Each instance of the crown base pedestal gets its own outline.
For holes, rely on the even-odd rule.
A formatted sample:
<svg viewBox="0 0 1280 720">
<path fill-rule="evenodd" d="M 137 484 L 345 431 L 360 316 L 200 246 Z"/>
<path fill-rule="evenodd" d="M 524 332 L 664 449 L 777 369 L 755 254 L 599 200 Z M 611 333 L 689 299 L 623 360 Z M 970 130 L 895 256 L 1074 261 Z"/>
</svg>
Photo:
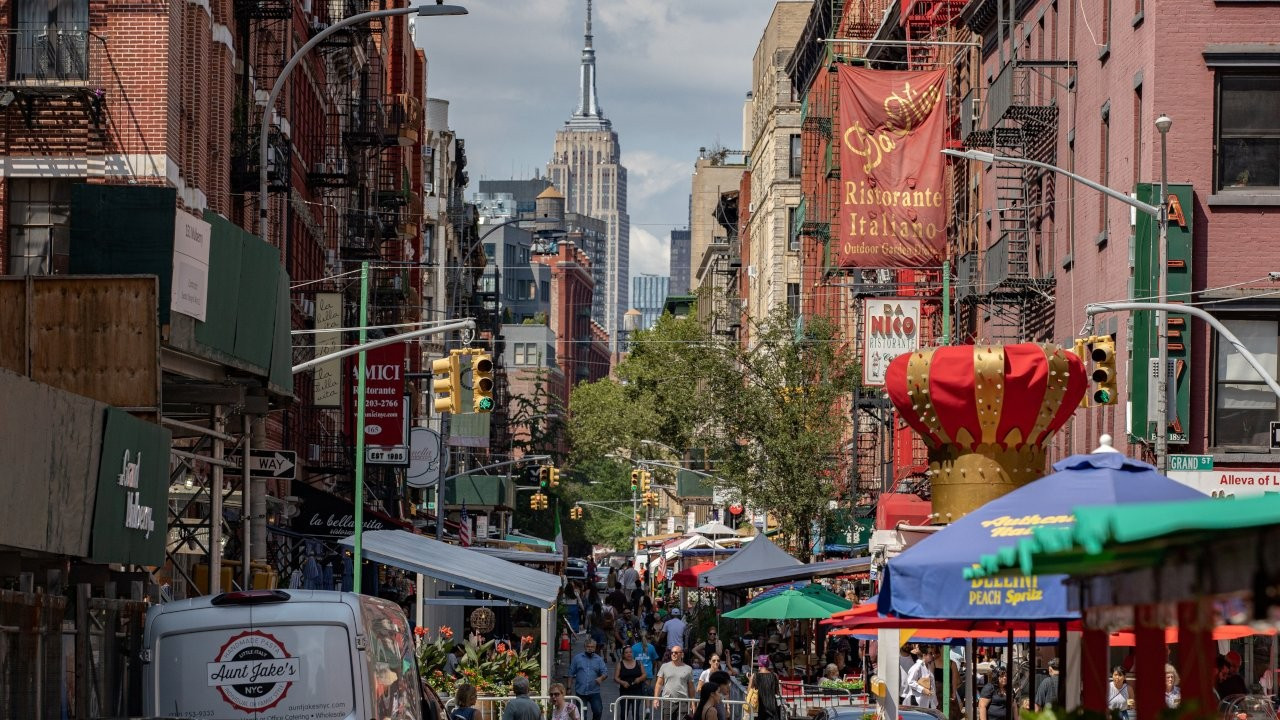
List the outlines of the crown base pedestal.
<svg viewBox="0 0 1280 720">
<path fill-rule="evenodd" d="M 994 445 L 980 445 L 970 451 L 952 445 L 930 449 L 929 456 L 934 524 L 950 524 L 973 510 L 1044 475 L 1046 452 L 1042 446 L 1026 446 L 1011 451 Z"/>
</svg>

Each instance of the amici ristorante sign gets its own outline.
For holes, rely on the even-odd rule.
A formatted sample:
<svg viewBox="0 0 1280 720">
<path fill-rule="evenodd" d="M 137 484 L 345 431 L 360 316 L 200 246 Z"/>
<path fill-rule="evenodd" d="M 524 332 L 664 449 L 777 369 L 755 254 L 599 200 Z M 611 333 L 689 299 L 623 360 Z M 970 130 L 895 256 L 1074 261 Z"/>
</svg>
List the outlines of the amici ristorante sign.
<svg viewBox="0 0 1280 720">
<path fill-rule="evenodd" d="M 882 71 L 842 66 L 838 67 L 841 188 L 841 205 L 833 259 L 837 267 L 929 267 L 942 265 L 946 241 L 945 165 L 942 153 L 945 129 L 944 70 L 924 72 Z"/>
</svg>

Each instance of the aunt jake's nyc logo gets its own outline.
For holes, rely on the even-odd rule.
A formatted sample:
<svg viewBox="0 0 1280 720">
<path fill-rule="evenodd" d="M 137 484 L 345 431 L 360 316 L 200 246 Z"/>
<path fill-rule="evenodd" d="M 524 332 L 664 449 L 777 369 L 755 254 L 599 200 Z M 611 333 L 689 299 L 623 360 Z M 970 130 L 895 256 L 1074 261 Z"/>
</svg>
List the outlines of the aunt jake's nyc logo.
<svg viewBox="0 0 1280 720">
<path fill-rule="evenodd" d="M 908 80 L 901 89 L 890 94 L 883 102 L 885 117 L 882 125 L 872 131 L 865 127 L 856 119 L 844 133 L 843 140 L 850 151 L 864 158 L 863 171 L 869 173 L 882 163 L 885 155 L 892 153 L 897 147 L 897 140 L 907 136 L 928 118 L 941 97 L 941 88 L 939 84 L 931 84 L 922 91 L 913 88 Z"/>
<path fill-rule="evenodd" d="M 117 477 L 117 482 L 119 486 L 126 488 L 125 527 L 144 531 L 148 540 L 155 527 L 152 507 L 142 505 L 140 501 L 139 481 L 142 458 L 142 452 L 137 453 L 136 460 L 131 460 L 132 454 L 130 450 L 125 450 L 123 457 L 121 473 Z"/>
</svg>

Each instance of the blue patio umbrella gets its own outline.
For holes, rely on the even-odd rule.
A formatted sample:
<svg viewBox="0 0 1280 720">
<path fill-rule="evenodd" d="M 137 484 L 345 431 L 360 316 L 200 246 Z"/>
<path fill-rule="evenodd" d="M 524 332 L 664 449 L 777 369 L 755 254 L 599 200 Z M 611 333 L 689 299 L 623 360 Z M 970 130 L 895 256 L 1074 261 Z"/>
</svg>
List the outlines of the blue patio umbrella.
<svg viewBox="0 0 1280 720">
<path fill-rule="evenodd" d="M 1204 497 L 1201 492 L 1159 474 L 1153 466 L 1113 451 L 1071 456 L 1052 465 L 1055 472 L 992 501 L 928 537 L 888 562 L 879 592 L 878 609 L 881 614 L 915 618 L 1055 620 L 1074 619 L 1080 615 L 1068 607 L 1065 576 L 995 577 L 964 580 L 964 570 L 978 557 L 1015 543 L 1038 527 L 1070 527 L 1074 522 L 1072 509 L 1078 506 L 1180 500 Z"/>
</svg>

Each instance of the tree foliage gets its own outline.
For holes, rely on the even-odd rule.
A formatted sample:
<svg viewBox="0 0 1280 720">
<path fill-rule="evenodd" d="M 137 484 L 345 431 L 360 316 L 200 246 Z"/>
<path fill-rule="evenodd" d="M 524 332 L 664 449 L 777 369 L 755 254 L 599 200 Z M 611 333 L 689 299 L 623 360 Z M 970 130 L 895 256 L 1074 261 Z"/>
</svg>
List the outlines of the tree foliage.
<svg viewBox="0 0 1280 720">
<path fill-rule="evenodd" d="M 628 356 L 617 366 L 616 377 L 578 386 L 571 395 L 569 429 L 573 465 L 607 459 L 646 458 L 678 463 L 679 459 L 671 450 L 702 449 L 713 464 L 716 485 L 755 509 L 770 511 L 788 534 L 807 545 L 811 523 L 822 522 L 844 472 L 840 450 L 848 426 L 848 395 L 858 382 L 858 369 L 831 326 L 818 319 L 802 331 L 784 310 L 750 327 L 751 347 L 713 336 L 694 318 L 664 315 L 652 329 L 634 334 Z M 624 482 L 614 499 L 629 497 L 628 465 L 620 465 Z"/>
</svg>

